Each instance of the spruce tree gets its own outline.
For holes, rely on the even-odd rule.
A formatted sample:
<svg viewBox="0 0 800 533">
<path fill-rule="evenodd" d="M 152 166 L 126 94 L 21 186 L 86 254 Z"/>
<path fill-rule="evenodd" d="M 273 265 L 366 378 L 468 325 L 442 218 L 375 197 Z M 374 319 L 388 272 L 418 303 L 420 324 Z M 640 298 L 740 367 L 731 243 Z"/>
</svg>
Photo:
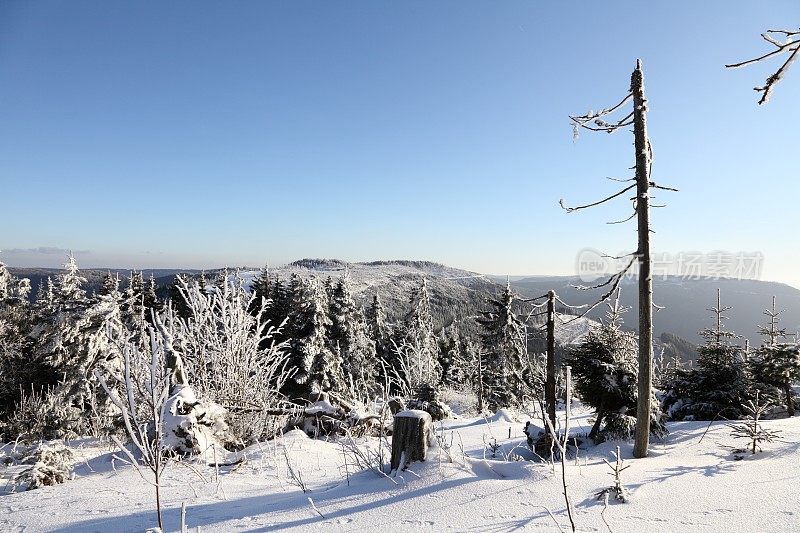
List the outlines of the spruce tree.
<svg viewBox="0 0 800 533">
<path fill-rule="evenodd" d="M 423 278 L 421 284 L 413 290 L 410 298 L 411 310 L 406 316 L 400 333 L 401 341 L 398 345 L 401 350 L 395 362 L 399 365 L 395 369 L 412 389 L 422 385 L 438 385 L 440 373 L 437 358 L 438 346 L 434 332 L 430 301 L 427 285 L 427 281 Z"/>
<path fill-rule="evenodd" d="M 98 294 L 102 295 L 108 295 L 119 290 L 119 280 L 117 276 L 112 274 L 109 270 L 102 278 L 101 287 Z"/>
<path fill-rule="evenodd" d="M 326 291 L 315 277 L 303 282 L 296 274 L 289 283 L 292 293 L 292 313 L 289 318 L 291 332 L 289 362 L 294 374 L 287 384 L 287 393 L 294 397 L 309 397 L 314 391 L 331 391 L 340 393 L 346 391 L 346 384 L 341 365 L 340 354 L 331 350 L 327 336 L 327 331 L 331 324 L 328 315 L 328 304 Z"/>
<path fill-rule="evenodd" d="M 270 275 L 269 267 L 265 265 L 261 270 L 258 276 L 253 281 L 251 285 L 251 292 L 255 297 L 250 311 L 255 314 L 257 312 L 261 310 L 261 300 L 268 300 L 271 298 L 272 284 L 271 273 Z"/>
<path fill-rule="evenodd" d="M 86 280 L 80 274 L 74 259 L 70 255 L 64 270 L 54 283 L 54 301 L 41 316 L 40 322 L 33 334 L 37 344 L 37 353 L 52 369 L 53 373 L 59 377 L 58 385 L 49 400 L 60 404 L 69 417 L 61 421 L 60 435 L 74 434 L 87 431 L 88 413 L 105 413 L 110 407 L 105 396 L 99 389 L 93 371 L 101 367 L 120 378 L 121 356 L 113 339 L 118 338 L 123 330 L 121 307 L 122 300 L 119 291 L 89 299 L 82 287 Z"/>
<path fill-rule="evenodd" d="M 363 397 L 374 392 L 376 384 L 377 368 L 375 341 L 371 340 L 368 335 L 366 322 L 361 309 L 357 307 L 352 295 L 350 276 L 346 272 L 334 285 L 329 307 L 330 311 L 331 325 L 329 333 L 329 340 L 332 352 L 338 350 L 343 362 L 343 369 L 354 394 Z"/>
<path fill-rule="evenodd" d="M 765 345 L 757 349 L 749 362 L 756 388 L 766 389 L 764 396 L 775 403 L 783 403 L 786 407 L 788 416 L 794 416 L 796 403 L 794 390 L 792 385 L 800 380 L 800 345 L 793 343 L 775 343 Z"/>
<path fill-rule="evenodd" d="M 495 410 L 501 407 L 514 406 L 520 404 L 526 392 L 523 374 L 527 364 L 527 358 L 525 325 L 515 314 L 513 310 L 514 296 L 509 283 L 497 300 L 489 300 L 492 309 L 481 312 L 481 317 L 476 320 L 482 328 L 480 335 L 484 351 L 483 360 L 483 383 L 484 395 L 489 409 Z"/>
<path fill-rule="evenodd" d="M 376 364 L 379 369 L 379 373 L 378 378 L 381 383 L 385 383 L 393 377 L 392 369 L 396 367 L 395 355 L 392 349 L 391 342 L 392 332 L 383 306 L 378 293 L 376 292 L 369 307 L 365 310 L 365 319 L 369 337 L 374 341 L 377 359 Z"/>
<path fill-rule="evenodd" d="M 154 326 L 154 314 L 158 313 L 163 309 L 163 305 L 157 294 L 157 285 L 154 277 L 152 274 L 147 282 L 142 295 L 142 300 L 144 317 L 146 322 Z"/>
<path fill-rule="evenodd" d="M 446 386 L 455 386 L 464 383 L 464 372 L 463 363 L 460 346 L 460 337 L 457 325 L 454 323 L 447 327 L 442 329 L 439 341 L 439 363 L 441 370 L 441 383 Z"/>
<path fill-rule="evenodd" d="M 169 287 L 168 296 L 171 306 L 177 316 L 183 319 L 187 319 L 191 317 L 191 310 L 182 291 L 182 287 L 186 286 L 190 281 L 190 277 L 186 274 L 178 273 Z"/>
<path fill-rule="evenodd" d="M 717 306 L 710 309 L 715 320 L 714 325 L 699 332 L 706 340 L 705 344 L 697 347 L 698 357 L 694 367 L 687 370 L 676 370 L 666 387 L 664 402 L 664 407 L 670 418 L 677 420 L 712 420 L 718 418 L 735 419 L 745 414 L 745 404 L 752 396 L 752 383 L 745 360 L 744 350 L 731 342 L 739 336 L 725 328 L 724 323 L 727 318 L 724 313 L 732 307 L 723 307 L 719 290 L 717 290 Z"/>
<path fill-rule="evenodd" d="M 612 304 L 607 304 L 608 308 L 605 318 L 597 329 L 592 329 L 580 344 L 569 349 L 565 363 L 572 367 L 575 390 L 584 403 L 595 409 L 595 422 L 588 437 L 596 441 L 607 439 L 627 439 L 633 436 L 635 429 L 638 392 L 637 387 L 637 339 L 635 334 L 622 329 L 623 324 L 622 315 L 627 309 L 620 307 L 618 293 Z M 650 432 L 659 436 L 666 431 L 658 402 L 654 400 L 650 421 Z"/>
</svg>

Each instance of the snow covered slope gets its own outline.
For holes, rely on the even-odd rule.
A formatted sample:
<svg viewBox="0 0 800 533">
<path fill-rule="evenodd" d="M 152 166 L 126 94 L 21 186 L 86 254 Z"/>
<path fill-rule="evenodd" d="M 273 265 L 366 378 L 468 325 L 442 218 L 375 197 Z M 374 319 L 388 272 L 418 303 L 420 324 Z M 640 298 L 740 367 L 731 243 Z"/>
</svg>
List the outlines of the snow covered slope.
<svg viewBox="0 0 800 533">
<path fill-rule="evenodd" d="M 310 439 L 295 430 L 281 439 L 245 450 L 240 466 L 221 468 L 217 482 L 213 467 L 170 465 L 163 490 L 166 530 L 177 531 L 181 503 L 186 502 L 188 527 L 208 531 L 511 531 L 530 528 L 545 531 L 569 530 L 562 493 L 560 466 L 532 462 L 522 434 L 522 421 L 513 421 L 507 412 L 491 418 L 448 420 L 436 428 L 450 452 L 436 445 L 429 453 L 429 459 L 392 480 L 369 470 L 355 473 L 352 464 L 345 468 L 343 449 L 338 443 Z M 726 446 L 743 445 L 730 437 L 730 430 L 722 423 L 714 423 L 705 435 L 707 423 L 671 423 L 669 436 L 651 446 L 651 458 L 632 460 L 630 443 L 606 443 L 582 449 L 577 459 L 568 462 L 566 474 L 578 531 L 607 531 L 622 532 L 800 531 L 800 512 L 795 491 L 800 475 L 800 418 L 764 422 L 769 428 L 783 431 L 782 441 L 767 445 L 765 452 L 739 460 Z M 63 485 L 0 497 L 0 531 L 116 532 L 143 531 L 155 524 L 153 489 L 131 468 L 114 459 L 110 449 L 94 441 L 73 441 L 80 458 L 76 479 Z M 625 504 L 611 502 L 606 512 L 594 495 L 613 482 L 603 459 L 611 461 L 613 448 L 619 444 L 629 468 L 622 474 L 623 483 L 632 491 L 632 502 Z M 287 460 L 299 471 L 307 487 L 307 494 L 289 480 Z M 576 434 L 588 432 L 588 415 L 578 413 Z M 500 446 L 494 458 L 485 444 L 495 437 Z M 367 439 L 365 446 L 376 446 L 375 439 Z"/>
</svg>

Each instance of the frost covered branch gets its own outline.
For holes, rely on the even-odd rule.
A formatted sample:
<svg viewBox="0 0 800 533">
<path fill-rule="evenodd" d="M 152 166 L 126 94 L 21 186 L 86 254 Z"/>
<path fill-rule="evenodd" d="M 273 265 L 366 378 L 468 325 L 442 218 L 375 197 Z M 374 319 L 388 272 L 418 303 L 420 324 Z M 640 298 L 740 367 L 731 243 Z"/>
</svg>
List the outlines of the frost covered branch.
<svg viewBox="0 0 800 533">
<path fill-rule="evenodd" d="M 761 97 L 757 104 L 762 105 L 768 101 L 772 91 L 779 81 L 781 81 L 791 65 L 797 57 L 800 50 L 800 31 L 782 30 L 768 30 L 761 35 L 763 39 L 776 47 L 776 49 L 769 52 L 758 57 L 738 63 L 726 64 L 725 68 L 737 68 L 760 62 L 783 53 L 788 53 L 789 55 L 785 61 L 774 73 L 767 77 L 765 85 L 754 87 L 754 90 L 762 93 Z M 780 34 L 785 35 L 786 41 L 780 41 L 775 37 Z"/>
</svg>

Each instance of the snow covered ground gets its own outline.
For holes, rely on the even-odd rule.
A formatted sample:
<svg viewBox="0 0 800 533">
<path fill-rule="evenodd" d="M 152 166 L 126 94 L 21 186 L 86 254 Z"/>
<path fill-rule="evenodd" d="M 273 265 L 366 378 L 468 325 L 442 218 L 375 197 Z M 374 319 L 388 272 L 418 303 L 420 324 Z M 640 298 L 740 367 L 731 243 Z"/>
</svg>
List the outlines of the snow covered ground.
<svg viewBox="0 0 800 533">
<path fill-rule="evenodd" d="M 436 425 L 449 452 L 436 444 L 429 452 L 429 459 L 392 480 L 369 470 L 354 473 L 352 466 L 344 467 L 347 455 L 339 443 L 310 439 L 298 431 L 289 432 L 280 439 L 244 450 L 241 464 L 216 470 L 201 464 L 173 464 L 168 468 L 162 492 L 166 530 L 178 531 L 181 502 L 187 504 L 187 522 L 192 531 L 368 531 L 455 531 L 500 532 L 520 529 L 569 530 L 562 491 L 560 466 L 533 462 L 524 442 L 523 422 L 502 411 L 490 419 L 465 417 Z M 631 444 L 611 442 L 582 448 L 577 459 L 569 462 L 566 473 L 578 531 L 644 532 L 649 531 L 800 531 L 800 509 L 796 488 L 800 478 L 800 418 L 764 421 L 768 428 L 782 431 L 782 440 L 766 446 L 765 452 L 739 459 L 727 446 L 743 446 L 723 423 L 708 424 L 699 422 L 670 423 L 670 435 L 652 445 L 650 458 L 631 460 Z M 0 531 L 120 532 L 143 531 L 155 525 L 154 490 L 133 468 L 113 459 L 113 446 L 87 439 L 69 442 L 79 459 L 75 479 L 62 485 L 0 496 Z M 633 494 L 630 504 L 611 502 L 601 518 L 604 505 L 594 495 L 613 482 L 604 460 L 613 461 L 612 451 L 619 443 L 628 468 L 621 477 Z M 575 434 L 588 433 L 588 414 L 577 412 Z M 308 493 L 290 480 L 288 462 L 303 481 Z M 493 459 L 489 444 L 495 439 L 500 446 Z M 377 439 L 368 439 L 363 444 L 375 448 Z"/>
</svg>

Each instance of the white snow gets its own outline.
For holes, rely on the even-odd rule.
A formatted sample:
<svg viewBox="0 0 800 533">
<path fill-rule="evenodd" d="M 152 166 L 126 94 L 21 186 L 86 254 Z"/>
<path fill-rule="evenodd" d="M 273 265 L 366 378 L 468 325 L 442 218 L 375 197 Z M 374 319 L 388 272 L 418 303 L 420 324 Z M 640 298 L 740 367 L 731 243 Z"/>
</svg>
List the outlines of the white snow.
<svg viewBox="0 0 800 533">
<path fill-rule="evenodd" d="M 425 419 L 431 422 L 431 417 L 426 411 L 409 409 L 410 410 L 406 410 L 400 411 L 394 415 L 395 417 Z"/>
<path fill-rule="evenodd" d="M 495 417 L 450 420 L 435 424 L 439 443 L 430 448 L 426 463 L 415 463 L 393 480 L 369 470 L 357 472 L 351 459 L 345 470 L 346 453 L 339 442 L 310 439 L 300 431 L 292 431 L 277 440 L 250 447 L 239 455 L 244 462 L 220 469 L 217 482 L 214 469 L 199 463 L 169 465 L 161 495 L 165 506 L 165 530 L 178 530 L 181 503 L 186 502 L 188 527 L 205 531 L 506 531 L 521 529 L 554 531 L 569 529 L 561 486 L 561 466 L 533 462 L 519 422 L 509 422 L 510 412 Z M 623 484 L 631 491 L 631 503 L 610 502 L 603 516 L 615 533 L 658 531 L 797 531 L 800 527 L 796 490 L 800 477 L 800 418 L 764 421 L 768 428 L 783 431 L 783 440 L 766 446 L 765 452 L 738 460 L 727 446 L 740 446 L 723 422 L 714 422 L 704 435 L 708 422 L 669 423 L 670 435 L 652 444 L 650 458 L 632 459 L 630 442 L 610 442 L 597 446 L 583 446 L 578 458 L 568 461 L 566 474 L 578 531 L 608 531 L 600 515 L 604 505 L 594 495 L 614 482 L 603 459 L 612 462 L 615 446 L 620 445 L 627 468 L 622 475 Z M 154 490 L 130 467 L 115 459 L 112 446 L 91 439 L 68 442 L 77 457 L 76 479 L 62 485 L 0 496 L 0 531 L 143 531 L 155 525 Z M 572 424 L 576 437 L 589 431 L 588 413 L 578 410 Z M 288 461 L 301 475 L 310 492 L 305 493 L 288 477 Z M 357 441 L 377 450 L 377 439 L 370 438 Z M 494 460 L 488 443 L 495 439 L 498 444 Z"/>
</svg>

